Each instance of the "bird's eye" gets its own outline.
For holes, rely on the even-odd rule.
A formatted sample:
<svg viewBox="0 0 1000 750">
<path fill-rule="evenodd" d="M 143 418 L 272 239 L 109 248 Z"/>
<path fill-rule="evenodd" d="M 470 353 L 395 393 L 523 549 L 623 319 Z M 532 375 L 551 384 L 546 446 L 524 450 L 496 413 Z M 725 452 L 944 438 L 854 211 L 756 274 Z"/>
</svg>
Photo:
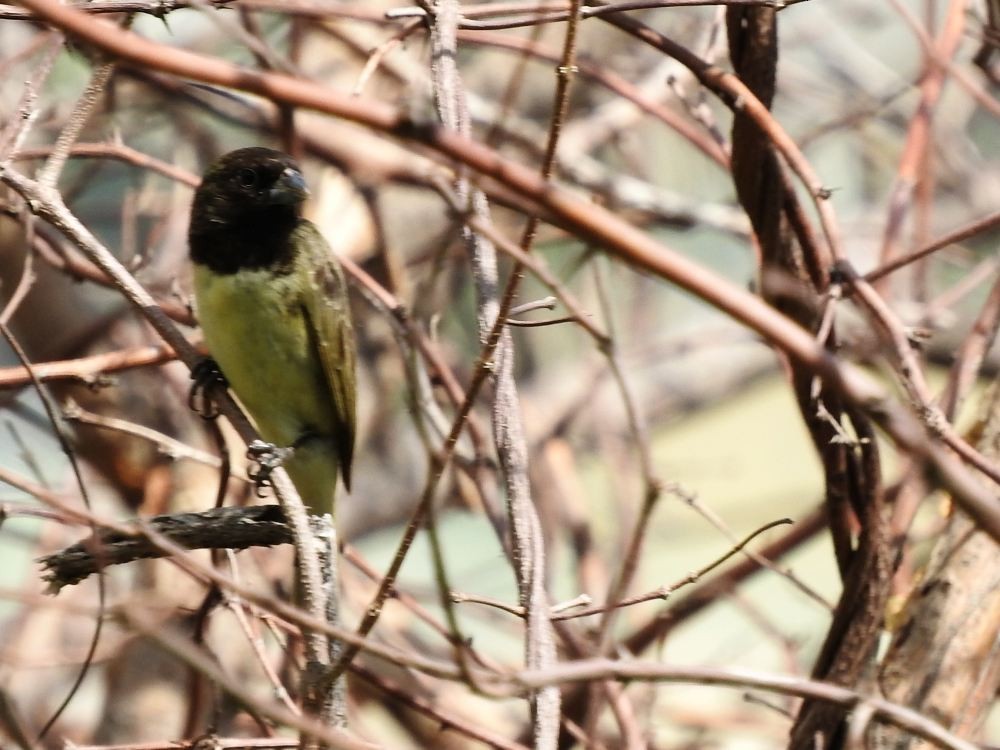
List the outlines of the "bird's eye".
<svg viewBox="0 0 1000 750">
<path fill-rule="evenodd" d="M 239 170 L 236 176 L 236 179 L 239 185 L 246 188 L 254 187 L 257 183 L 258 178 L 257 174 L 253 169 L 244 168 Z"/>
</svg>

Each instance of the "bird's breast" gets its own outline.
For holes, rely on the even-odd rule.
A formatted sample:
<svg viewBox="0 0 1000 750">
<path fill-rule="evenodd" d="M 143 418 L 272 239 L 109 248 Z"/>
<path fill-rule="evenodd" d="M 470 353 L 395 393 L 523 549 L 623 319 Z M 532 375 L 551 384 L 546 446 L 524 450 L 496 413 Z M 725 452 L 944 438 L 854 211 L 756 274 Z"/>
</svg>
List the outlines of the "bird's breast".
<svg viewBox="0 0 1000 750">
<path fill-rule="evenodd" d="M 314 336 L 310 334 L 302 301 L 303 289 L 297 274 L 275 275 L 264 269 L 246 270 L 226 275 L 215 274 L 203 266 L 195 265 L 194 281 L 198 316 L 209 352 L 217 362 L 235 394 L 253 416 L 265 439 L 281 445 L 291 445 L 305 429 L 324 433 L 333 426 L 333 406 L 318 354 L 313 348 Z"/>
</svg>

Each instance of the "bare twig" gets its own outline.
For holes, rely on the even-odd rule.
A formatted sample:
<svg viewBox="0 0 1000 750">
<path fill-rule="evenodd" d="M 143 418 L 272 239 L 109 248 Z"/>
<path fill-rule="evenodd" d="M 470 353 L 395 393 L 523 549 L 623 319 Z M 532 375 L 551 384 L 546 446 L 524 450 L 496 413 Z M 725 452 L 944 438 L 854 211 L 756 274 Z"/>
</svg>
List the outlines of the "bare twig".
<svg viewBox="0 0 1000 750">
<path fill-rule="evenodd" d="M 216 468 L 221 468 L 222 460 L 214 454 L 194 448 L 159 431 L 121 419 L 95 414 L 84 409 L 74 402 L 70 401 L 63 408 L 62 415 L 65 420 L 118 432 L 142 439 L 154 444 L 162 454 L 173 460 L 189 459 Z"/>
<path fill-rule="evenodd" d="M 785 518 L 770 522 L 753 531 L 724 553 L 712 561 L 672 584 L 662 586 L 653 591 L 625 599 L 612 599 L 610 604 L 598 607 L 594 607 L 554 616 L 553 620 L 567 620 L 606 612 L 609 607 L 621 608 L 655 600 L 666 600 L 678 589 L 698 582 L 708 573 L 721 565 L 733 556 L 744 549 L 753 539 L 763 533 L 780 525 L 790 524 L 793 520 Z"/>
<path fill-rule="evenodd" d="M 104 93 L 114 68 L 112 63 L 107 62 L 97 65 L 85 90 L 78 100 L 66 126 L 62 130 L 45 164 L 38 173 L 36 179 L 40 187 L 46 190 L 53 189 L 58 181 L 73 144 L 75 144 L 99 99 Z"/>
<path fill-rule="evenodd" d="M 1000 467 L 967 442 L 958 432 L 934 403 L 932 394 L 903 325 L 889 309 L 880 295 L 845 262 L 838 265 L 853 289 L 855 297 L 872 317 L 891 344 L 900 363 L 899 372 L 902 384 L 917 408 L 919 416 L 931 433 L 940 435 L 941 439 L 964 460 L 995 482 L 1000 485 Z"/>
<path fill-rule="evenodd" d="M 32 78 L 25 82 L 17 108 L 17 117 L 10 120 L 0 133 L 0 168 L 15 158 L 31 130 L 33 124 L 40 114 L 40 110 L 36 105 L 38 93 L 50 74 L 59 54 L 63 49 L 63 38 L 61 34 L 56 33 L 49 35 L 44 57 L 35 70 Z"/>
<path fill-rule="evenodd" d="M 907 265 L 926 257 L 935 252 L 978 235 L 992 230 L 1000 226 L 1000 212 L 976 220 L 947 234 L 927 245 L 908 254 L 903 255 L 865 274 L 864 279 L 869 282 L 874 282 Z"/>
<path fill-rule="evenodd" d="M 125 144 L 112 141 L 108 143 L 75 143 L 69 148 L 67 156 L 71 158 L 111 158 L 144 169 L 150 170 L 191 188 L 196 188 L 200 181 L 197 176 L 186 170 L 146 154 Z M 32 147 L 18 151 L 15 160 L 27 160 L 50 157 L 55 147 Z"/>
<path fill-rule="evenodd" d="M 747 670 L 720 670 L 703 667 L 677 667 L 656 663 L 594 659 L 562 664 L 548 672 L 537 673 L 523 672 L 515 679 L 526 688 L 550 684 L 584 683 L 602 679 L 615 679 L 638 681 L 688 682 L 709 685 L 725 685 L 762 689 L 782 694 L 805 697 L 853 709 L 863 704 L 870 705 L 873 717 L 893 724 L 940 747 L 952 750 L 976 750 L 977 746 L 973 743 L 958 737 L 936 722 L 917 712 L 877 697 L 869 697 L 855 691 L 827 683 L 794 677 L 778 676 Z"/>
<path fill-rule="evenodd" d="M 997 278 L 970 331 L 957 353 L 949 375 L 948 383 L 938 399 L 944 416 L 951 421 L 955 419 L 962 403 L 972 388 L 984 359 L 995 341 L 1000 327 L 1000 273 Z"/>
<path fill-rule="evenodd" d="M 227 590 L 222 592 L 223 599 L 237 621 L 253 651 L 255 657 L 266 677 L 274 694 L 284 705 L 287 710 L 297 715 L 301 714 L 299 707 L 295 704 L 272 665 L 265 651 L 265 646 L 255 626 L 247 616 L 243 602 L 235 595 L 230 594 Z M 239 582 L 238 566 L 236 556 L 231 548 L 226 548 L 227 561 L 233 580 Z M 287 539 L 291 542 L 291 534 L 289 530 Z"/>
<path fill-rule="evenodd" d="M 98 354 L 70 360 L 35 363 L 32 368 L 35 376 L 41 382 L 65 380 L 79 381 L 88 386 L 99 387 L 109 381 L 108 374 L 135 368 L 153 366 L 172 361 L 177 357 L 165 343 Z M 0 389 L 21 387 L 31 382 L 31 377 L 24 367 L 15 367 L 0 368 Z"/>
</svg>

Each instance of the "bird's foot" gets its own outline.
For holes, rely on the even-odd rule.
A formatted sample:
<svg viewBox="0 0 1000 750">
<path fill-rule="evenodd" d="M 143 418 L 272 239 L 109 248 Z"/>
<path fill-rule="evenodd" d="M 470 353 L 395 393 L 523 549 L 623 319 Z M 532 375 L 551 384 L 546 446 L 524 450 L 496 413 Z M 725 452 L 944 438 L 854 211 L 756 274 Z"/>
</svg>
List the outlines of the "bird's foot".
<svg viewBox="0 0 1000 750">
<path fill-rule="evenodd" d="M 258 496 L 262 496 L 262 490 L 271 485 L 270 476 L 274 470 L 281 466 L 295 452 L 293 447 L 279 447 L 274 444 L 259 440 L 254 440 L 248 446 L 246 456 L 252 465 L 248 472 L 248 476 L 255 484 Z"/>
<path fill-rule="evenodd" d="M 225 391 L 228 387 L 228 383 L 215 360 L 209 357 L 204 357 L 191 370 L 192 385 L 189 391 L 188 402 L 189 408 L 206 420 L 216 419 L 220 413 L 212 392 Z"/>
</svg>

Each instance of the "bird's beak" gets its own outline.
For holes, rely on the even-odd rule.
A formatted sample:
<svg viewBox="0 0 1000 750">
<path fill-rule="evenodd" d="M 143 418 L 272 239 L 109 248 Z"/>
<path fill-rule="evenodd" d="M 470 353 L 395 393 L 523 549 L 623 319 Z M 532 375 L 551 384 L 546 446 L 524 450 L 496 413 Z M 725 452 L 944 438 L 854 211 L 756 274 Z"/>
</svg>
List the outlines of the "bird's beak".
<svg viewBox="0 0 1000 750">
<path fill-rule="evenodd" d="M 278 178 L 271 189 L 269 195 L 271 202 L 276 205 L 294 205 L 302 202 L 308 197 L 309 192 L 301 172 L 291 167 L 287 167 Z"/>
</svg>

